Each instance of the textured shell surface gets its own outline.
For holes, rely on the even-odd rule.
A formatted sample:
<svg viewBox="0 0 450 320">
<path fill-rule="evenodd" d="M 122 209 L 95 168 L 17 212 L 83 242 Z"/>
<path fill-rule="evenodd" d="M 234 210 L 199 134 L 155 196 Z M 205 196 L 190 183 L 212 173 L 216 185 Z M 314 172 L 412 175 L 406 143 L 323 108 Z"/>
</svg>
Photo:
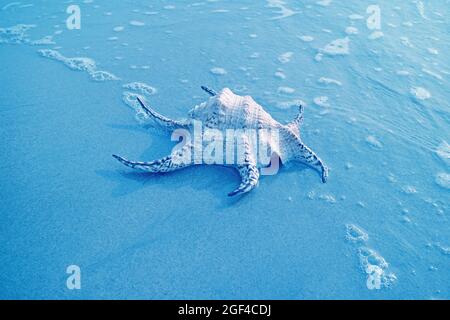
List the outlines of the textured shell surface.
<svg viewBox="0 0 450 320">
<path fill-rule="evenodd" d="M 194 107 L 189 113 L 189 117 L 194 120 L 200 121 L 204 126 L 221 130 L 226 129 L 250 129 L 277 128 L 281 125 L 276 121 L 250 96 L 241 96 L 234 93 L 228 88 L 224 88 L 219 93 L 208 100 Z"/>
<path fill-rule="evenodd" d="M 189 119 L 185 121 L 175 121 L 161 115 L 145 105 L 143 101 L 137 98 L 146 116 L 144 124 L 149 123 L 156 124 L 168 131 L 183 130 L 182 146 L 176 147 L 169 156 L 149 162 L 131 161 L 117 155 L 113 155 L 119 162 L 131 168 L 153 173 L 173 171 L 197 164 L 218 164 L 232 166 L 237 169 L 241 177 L 241 185 L 228 195 L 232 196 L 249 192 L 257 186 L 260 174 L 275 174 L 278 170 L 280 159 L 283 164 L 290 161 L 302 162 L 314 168 L 320 172 L 322 179 L 325 183 L 328 176 L 328 169 L 317 155 L 303 143 L 300 137 L 300 128 L 303 118 L 303 107 L 299 105 L 299 114 L 288 125 L 283 125 L 275 120 L 250 96 L 242 96 L 235 94 L 228 88 L 224 88 L 219 93 L 206 87 L 202 87 L 211 97 L 206 101 L 194 107 L 189 113 Z M 235 158 L 235 148 L 237 153 Z"/>
</svg>

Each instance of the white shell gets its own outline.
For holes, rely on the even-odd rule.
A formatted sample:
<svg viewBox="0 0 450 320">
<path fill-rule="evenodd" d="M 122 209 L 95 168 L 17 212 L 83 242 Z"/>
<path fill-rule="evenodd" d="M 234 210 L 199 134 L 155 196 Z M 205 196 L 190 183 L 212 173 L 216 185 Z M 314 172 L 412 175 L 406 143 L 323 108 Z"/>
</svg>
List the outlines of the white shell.
<svg viewBox="0 0 450 320">
<path fill-rule="evenodd" d="M 200 121 L 207 127 L 219 129 L 234 129 L 245 128 L 250 129 L 277 128 L 281 125 L 276 121 L 257 103 L 249 96 L 241 96 L 234 94 L 229 88 L 225 88 L 208 100 L 193 108 L 189 113 L 189 118 Z"/>
<path fill-rule="evenodd" d="M 225 143 L 228 147 L 228 132 L 233 131 L 232 147 L 243 150 L 243 157 L 239 159 L 241 155 L 237 155 L 237 162 L 227 162 L 227 147 L 220 162 L 203 162 L 207 164 L 222 164 L 234 166 L 240 173 L 242 181 L 238 188 L 229 194 L 231 196 L 248 192 L 257 186 L 261 168 L 269 165 L 273 166 L 273 160 L 280 160 L 284 163 L 291 161 L 303 162 L 321 172 L 322 182 L 326 181 L 328 174 L 328 169 L 317 155 L 300 140 L 300 126 L 303 120 L 303 107 L 299 106 L 300 110 L 299 114 L 289 125 L 283 125 L 275 120 L 250 96 L 240 96 L 235 94 L 228 88 L 224 88 L 218 93 L 205 87 L 201 88 L 212 96 L 206 101 L 194 107 L 189 113 L 189 118 L 185 121 L 177 121 L 166 118 L 149 108 L 138 98 L 144 115 L 143 124 L 154 123 L 170 131 L 181 129 L 187 131 L 193 138 L 181 148 L 176 150 L 170 155 L 162 159 L 150 162 L 134 162 L 115 155 L 114 157 L 128 167 L 149 172 L 167 172 L 177 170 L 197 163 L 195 155 L 191 160 L 190 154 L 198 154 L 199 147 L 195 137 L 198 133 L 198 125 L 201 131 L 200 155 L 204 156 L 207 147 L 210 142 L 207 137 L 212 131 L 220 133 L 221 139 L 225 138 Z M 178 161 L 188 154 L 187 161 Z M 261 157 L 260 153 L 264 151 L 265 155 Z M 265 164 L 261 159 L 267 160 Z M 272 154 L 272 162 L 269 161 Z"/>
</svg>

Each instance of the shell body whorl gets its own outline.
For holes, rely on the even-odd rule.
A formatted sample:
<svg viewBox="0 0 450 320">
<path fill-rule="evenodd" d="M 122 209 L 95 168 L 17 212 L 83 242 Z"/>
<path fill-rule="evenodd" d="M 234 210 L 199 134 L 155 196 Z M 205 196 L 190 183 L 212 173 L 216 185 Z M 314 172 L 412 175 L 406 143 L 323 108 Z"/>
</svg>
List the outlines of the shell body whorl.
<svg viewBox="0 0 450 320">
<path fill-rule="evenodd" d="M 195 107 L 189 113 L 189 117 L 194 120 L 200 121 L 207 127 L 220 130 L 229 129 L 250 129 L 273 128 L 278 127 L 281 125 L 276 121 L 257 103 L 249 96 L 241 96 L 234 94 L 229 88 L 224 88 L 215 96 Z"/>
</svg>

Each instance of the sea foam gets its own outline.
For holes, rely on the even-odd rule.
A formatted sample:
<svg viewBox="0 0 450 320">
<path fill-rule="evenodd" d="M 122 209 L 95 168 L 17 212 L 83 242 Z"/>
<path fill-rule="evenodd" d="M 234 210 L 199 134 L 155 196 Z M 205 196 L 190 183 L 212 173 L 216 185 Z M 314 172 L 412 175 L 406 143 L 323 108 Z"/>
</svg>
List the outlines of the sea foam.
<svg viewBox="0 0 450 320">
<path fill-rule="evenodd" d="M 112 74 L 106 71 L 97 70 L 96 64 L 94 60 L 90 58 L 84 57 L 76 57 L 70 58 L 66 57 L 59 52 L 55 50 L 49 49 L 43 49 L 38 51 L 42 56 L 47 58 L 61 62 L 65 65 L 72 70 L 81 71 L 87 72 L 94 81 L 110 81 L 119 80 L 119 78 Z"/>
</svg>

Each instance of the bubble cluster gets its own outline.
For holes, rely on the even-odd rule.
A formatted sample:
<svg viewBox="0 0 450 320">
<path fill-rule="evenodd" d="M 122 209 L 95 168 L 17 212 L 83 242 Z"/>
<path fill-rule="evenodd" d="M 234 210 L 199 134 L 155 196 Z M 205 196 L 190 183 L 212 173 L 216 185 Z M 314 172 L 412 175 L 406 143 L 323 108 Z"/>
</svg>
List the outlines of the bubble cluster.
<svg viewBox="0 0 450 320">
<path fill-rule="evenodd" d="M 143 100 L 147 97 L 156 94 L 157 89 L 145 83 L 139 82 L 131 82 L 133 83 L 128 83 L 122 86 L 127 90 L 122 93 L 122 98 L 123 102 L 137 112 L 135 116 L 138 121 L 142 123 L 148 120 L 149 116 L 144 111 L 136 98 Z"/>
<path fill-rule="evenodd" d="M 352 224 L 346 224 L 346 230 L 347 234 L 346 235 L 346 239 L 353 242 L 364 242 L 368 240 L 369 238 L 368 234 L 366 232 L 356 225 Z"/>
<path fill-rule="evenodd" d="M 441 187 L 445 189 L 450 189 L 450 175 L 449 173 L 441 172 L 436 175 L 435 182 Z"/>
<path fill-rule="evenodd" d="M 90 58 L 84 57 L 76 57 L 70 58 L 66 57 L 59 52 L 55 50 L 49 49 L 43 49 L 38 51 L 42 56 L 47 58 L 61 62 L 69 68 L 73 70 L 80 71 L 84 71 L 88 73 L 94 81 L 110 81 L 119 80 L 119 78 L 109 72 L 97 70 L 96 64 L 94 60 Z"/>
<path fill-rule="evenodd" d="M 412 87 L 410 91 L 413 96 L 417 99 L 420 100 L 425 100 L 431 98 L 431 93 L 426 89 L 422 87 Z"/>
<path fill-rule="evenodd" d="M 226 75 L 227 73 L 227 71 L 223 68 L 217 67 L 215 67 L 210 69 L 210 72 L 215 75 Z"/>
<path fill-rule="evenodd" d="M 368 288 L 369 286 L 369 282 L 374 276 L 379 282 L 379 287 L 376 287 L 376 289 L 380 289 L 384 287 L 388 288 L 392 286 L 396 282 L 397 278 L 395 274 L 387 270 L 389 266 L 385 259 L 378 253 L 374 250 L 367 247 L 362 247 L 358 249 L 358 254 L 361 267 L 368 276 Z"/>
<path fill-rule="evenodd" d="M 325 46 L 321 51 L 327 54 L 332 56 L 339 55 L 348 55 L 350 51 L 349 50 L 349 46 L 350 40 L 347 36 L 346 38 L 338 39 L 334 40 Z"/>
<path fill-rule="evenodd" d="M 445 141 L 444 141 L 437 147 L 436 152 L 436 153 L 442 161 L 448 165 L 450 165 L 450 145 Z"/>
<path fill-rule="evenodd" d="M 357 225 L 348 223 L 350 224 L 346 224 L 346 239 L 353 243 L 357 243 L 361 246 L 358 249 L 358 256 L 360 267 L 367 276 L 366 285 L 369 290 L 387 288 L 391 286 L 396 282 L 397 278 L 395 274 L 389 270 L 389 265 L 385 259 L 377 252 L 366 245 L 369 240 L 369 234 Z"/>
<path fill-rule="evenodd" d="M 128 83 L 124 85 L 123 84 L 123 88 L 130 89 L 128 90 L 133 90 L 139 92 L 144 95 L 153 95 L 157 93 L 157 89 L 147 84 L 140 82 L 131 82 L 133 83 Z"/>
<path fill-rule="evenodd" d="M 29 41 L 27 33 L 27 31 L 31 29 L 36 27 L 35 25 L 25 24 L 18 24 L 16 25 L 11 27 L 5 28 L 0 28 L 0 43 L 11 44 L 17 44 L 28 43 Z"/>
</svg>

